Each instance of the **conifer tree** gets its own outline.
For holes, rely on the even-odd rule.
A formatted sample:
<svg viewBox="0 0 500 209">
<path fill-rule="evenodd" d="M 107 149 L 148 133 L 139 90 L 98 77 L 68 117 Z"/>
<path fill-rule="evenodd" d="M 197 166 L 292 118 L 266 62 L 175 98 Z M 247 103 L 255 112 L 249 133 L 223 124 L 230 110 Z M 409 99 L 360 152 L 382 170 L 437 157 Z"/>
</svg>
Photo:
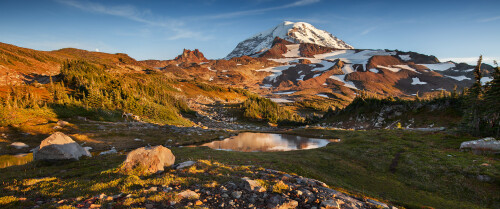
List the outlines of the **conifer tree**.
<svg viewBox="0 0 500 209">
<path fill-rule="evenodd" d="M 495 136 L 500 136 L 500 69 L 495 60 L 496 67 L 492 75 L 494 79 L 488 83 L 485 89 L 484 97 L 484 101 L 485 111 L 483 117 L 487 122 L 487 126 L 492 131 Z"/>
</svg>

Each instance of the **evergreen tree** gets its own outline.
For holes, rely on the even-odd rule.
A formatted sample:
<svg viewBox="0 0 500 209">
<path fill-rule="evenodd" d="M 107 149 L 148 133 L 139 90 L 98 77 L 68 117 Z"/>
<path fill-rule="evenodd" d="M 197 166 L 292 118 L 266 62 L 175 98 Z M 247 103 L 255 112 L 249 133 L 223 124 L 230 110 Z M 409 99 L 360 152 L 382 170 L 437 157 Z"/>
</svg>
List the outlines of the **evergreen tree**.
<svg viewBox="0 0 500 209">
<path fill-rule="evenodd" d="M 474 69 L 475 82 L 469 90 L 468 93 L 467 102 L 469 105 L 464 114 L 463 121 L 463 127 L 466 131 L 471 133 L 474 135 L 480 135 L 480 129 L 481 119 L 479 114 L 480 112 L 479 108 L 480 104 L 482 89 L 481 80 L 482 74 L 481 76 L 481 72 L 482 54 L 478 60 L 476 67 Z"/>
<path fill-rule="evenodd" d="M 486 120 L 488 128 L 492 131 L 495 136 L 500 136 L 500 67 L 497 65 L 493 73 L 493 80 L 488 83 L 485 89 L 484 100 L 484 106 L 485 111 L 483 116 L 484 120 Z"/>
</svg>

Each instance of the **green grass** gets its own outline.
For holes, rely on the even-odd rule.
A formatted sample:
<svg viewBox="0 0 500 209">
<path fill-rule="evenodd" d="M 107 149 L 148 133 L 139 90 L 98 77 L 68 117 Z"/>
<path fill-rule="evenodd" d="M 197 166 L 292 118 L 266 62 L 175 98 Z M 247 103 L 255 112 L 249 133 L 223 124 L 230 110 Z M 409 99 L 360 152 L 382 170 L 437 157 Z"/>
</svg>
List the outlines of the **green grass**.
<svg viewBox="0 0 500 209">
<path fill-rule="evenodd" d="M 19 204 L 29 204 L 16 199 L 22 197 L 73 198 L 81 196 L 86 197 L 103 193 L 110 194 L 125 193 L 138 194 L 149 186 L 175 183 L 181 185 L 218 183 L 233 180 L 231 176 L 238 176 L 242 173 L 248 173 L 248 167 L 241 166 L 236 169 L 231 169 L 217 162 L 234 165 L 251 165 L 279 170 L 321 180 L 336 189 L 358 195 L 371 197 L 409 208 L 431 207 L 436 208 L 494 208 L 500 204 L 500 185 L 499 181 L 500 167 L 497 155 L 475 155 L 469 152 L 461 152 L 457 149 L 461 142 L 473 138 L 442 133 L 425 133 L 400 130 L 346 131 L 320 129 L 299 129 L 288 133 L 320 138 L 340 138 L 342 142 L 332 143 L 325 147 L 317 149 L 285 152 L 249 153 L 218 151 L 203 147 L 194 147 L 172 148 L 177 163 L 189 160 L 205 160 L 203 165 L 187 169 L 189 175 L 169 172 L 161 175 L 146 176 L 124 175 L 115 171 L 125 159 L 125 155 L 114 155 L 98 156 L 66 164 L 48 165 L 33 162 L 23 165 L 13 166 L 0 169 L 1 193 L 3 197 L 0 202 L 5 207 L 19 208 Z M 266 182 L 267 187 L 280 192 L 287 189 L 279 187 L 278 182 Z M 489 175 L 493 182 L 481 182 L 477 180 L 477 175 Z M 394 173 L 390 169 L 397 153 L 401 153 Z M 139 195 L 134 201 L 145 201 Z M 212 176 L 206 176 L 203 172 L 209 172 Z M 135 202 L 130 202 L 129 206 L 134 206 Z M 152 195 L 149 199 L 158 199 Z M 490 166 L 482 166 L 484 162 Z"/>
<path fill-rule="evenodd" d="M 315 130 L 299 130 L 294 133 L 316 137 L 333 138 L 341 138 L 342 142 L 331 144 L 321 149 L 298 151 L 266 153 L 246 153 L 219 151 L 215 151 L 208 148 L 174 148 L 174 152 L 181 160 L 194 159 L 208 159 L 234 164 L 252 164 L 298 174 L 323 181 L 331 186 L 362 195 L 370 196 L 391 202 L 409 208 L 419 208 L 426 206 L 437 208 L 492 208 L 500 203 L 499 188 L 500 165 L 496 156 L 481 156 L 466 152 L 461 152 L 457 149 L 461 142 L 472 138 L 443 134 L 423 133 L 400 131 L 377 130 L 373 131 L 338 131 L 317 129 Z M 402 151 L 395 173 L 390 172 L 389 168 L 396 154 Z M 476 179 L 479 174 L 493 177 L 493 182 L 481 182 Z M 480 166 L 487 162 L 490 166 Z"/>
</svg>

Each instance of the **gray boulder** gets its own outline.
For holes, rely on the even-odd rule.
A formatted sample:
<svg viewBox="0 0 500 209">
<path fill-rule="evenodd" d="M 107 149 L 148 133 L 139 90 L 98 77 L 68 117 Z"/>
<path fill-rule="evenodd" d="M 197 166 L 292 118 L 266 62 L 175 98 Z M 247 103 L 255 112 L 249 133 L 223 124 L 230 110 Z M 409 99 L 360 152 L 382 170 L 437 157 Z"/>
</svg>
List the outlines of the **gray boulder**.
<svg viewBox="0 0 500 209">
<path fill-rule="evenodd" d="M 56 132 L 50 136 L 42 141 L 40 145 L 33 150 L 33 154 L 34 160 L 54 161 L 61 160 L 78 160 L 82 156 L 86 156 L 91 157 L 91 154 L 68 136 L 60 132 Z"/>
<path fill-rule="evenodd" d="M 462 142 L 460 146 L 460 149 L 471 149 L 474 153 L 478 154 L 486 152 L 491 152 L 493 153 L 500 152 L 500 141 L 496 140 L 496 139 L 491 137 L 487 137 L 482 139 L 469 141 Z"/>
<path fill-rule="evenodd" d="M 122 171 L 128 172 L 138 168 L 145 174 L 150 174 L 164 171 L 164 167 L 168 167 L 173 165 L 175 161 L 175 157 L 172 153 L 171 150 L 163 146 L 159 145 L 154 147 L 144 147 L 136 149 L 130 152 L 127 157 L 122 166 Z"/>
</svg>

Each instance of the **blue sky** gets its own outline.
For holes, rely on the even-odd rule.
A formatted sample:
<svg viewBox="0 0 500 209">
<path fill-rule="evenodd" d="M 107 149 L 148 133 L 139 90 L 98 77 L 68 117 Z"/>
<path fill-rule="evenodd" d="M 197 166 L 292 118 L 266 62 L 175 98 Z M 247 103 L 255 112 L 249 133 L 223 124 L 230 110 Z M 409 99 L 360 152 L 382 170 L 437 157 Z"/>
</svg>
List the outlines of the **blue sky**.
<svg viewBox="0 0 500 209">
<path fill-rule="evenodd" d="M 474 61 L 481 53 L 487 60 L 500 59 L 500 0 L 457 1 L 423 0 L 418 1 L 350 0 L 196 0 L 174 1 L 131 0 L 0 0 L 0 42 L 41 50 L 52 50 L 69 47 L 112 53 L 123 52 L 139 60 L 148 59 L 171 59 L 182 52 L 184 48 L 192 49 L 199 48 L 209 59 L 223 58 L 241 41 L 261 31 L 266 30 L 286 20 L 308 22 L 320 29 L 326 30 L 356 48 L 383 49 L 396 49 L 434 55 L 442 60 L 446 58 Z"/>
</svg>

